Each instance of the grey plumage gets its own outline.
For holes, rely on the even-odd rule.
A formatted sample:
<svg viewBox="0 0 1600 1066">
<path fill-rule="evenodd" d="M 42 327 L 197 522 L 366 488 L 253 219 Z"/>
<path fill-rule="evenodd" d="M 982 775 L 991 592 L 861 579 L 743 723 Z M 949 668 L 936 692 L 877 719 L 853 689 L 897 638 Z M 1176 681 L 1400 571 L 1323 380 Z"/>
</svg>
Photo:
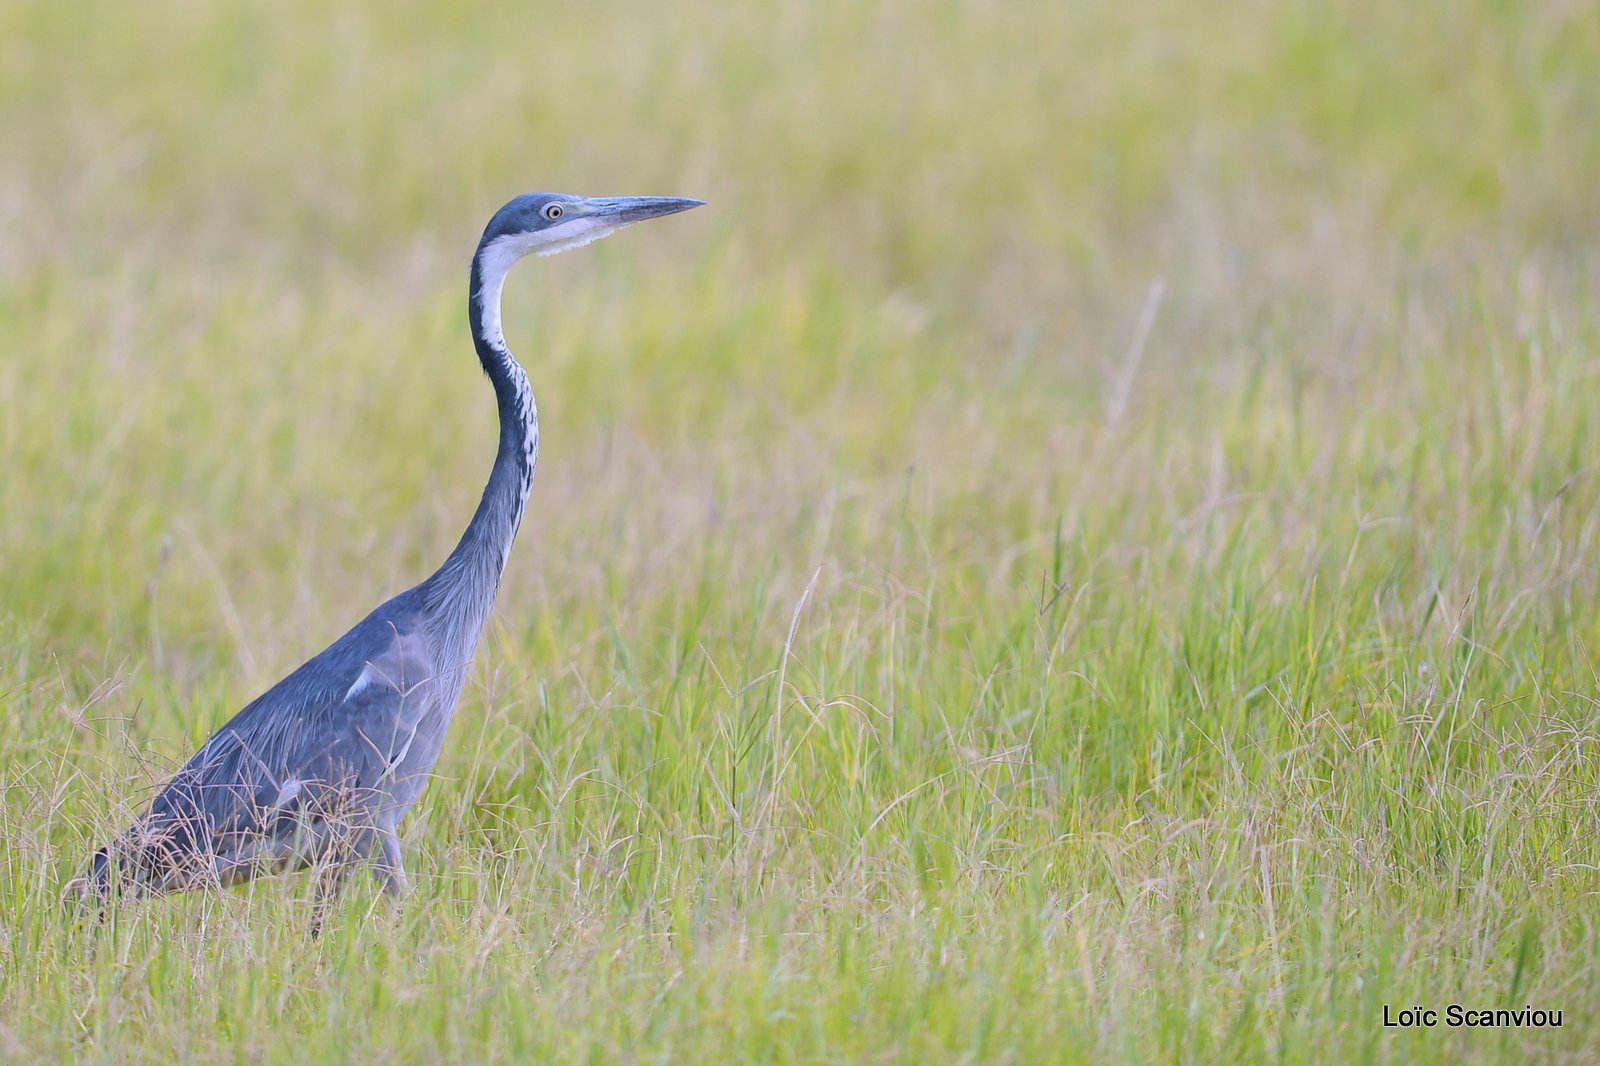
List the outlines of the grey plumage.
<svg viewBox="0 0 1600 1066">
<path fill-rule="evenodd" d="M 665 198 L 590 199 L 558 194 L 531 194 L 513 199 L 491 218 L 472 260 L 468 316 L 480 363 L 496 392 L 500 431 L 497 454 L 480 503 L 456 548 L 432 576 L 381 605 L 338 640 L 239 711 L 168 782 L 142 817 L 92 858 L 88 872 L 72 883 L 77 894 L 92 898 L 234 884 L 265 873 L 316 865 L 338 877 L 356 861 L 370 859 L 387 892 L 406 890 L 397 826 L 421 793 L 437 759 L 532 488 L 538 445 L 537 408 L 525 373 L 506 347 L 500 325 L 500 295 L 509 266 L 529 254 L 551 254 L 589 243 L 632 223 L 696 207 L 701 201 Z"/>
</svg>

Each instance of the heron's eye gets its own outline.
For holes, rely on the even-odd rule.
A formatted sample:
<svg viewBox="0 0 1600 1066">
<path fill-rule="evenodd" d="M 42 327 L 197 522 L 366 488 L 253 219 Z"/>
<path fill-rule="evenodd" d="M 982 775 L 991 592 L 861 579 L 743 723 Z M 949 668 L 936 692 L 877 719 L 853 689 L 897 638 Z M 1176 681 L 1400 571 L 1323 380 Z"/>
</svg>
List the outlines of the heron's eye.
<svg viewBox="0 0 1600 1066">
<path fill-rule="evenodd" d="M 542 212 L 544 218 L 550 221 L 554 221 L 560 218 L 564 213 L 564 209 L 560 204 L 554 203 L 546 205 Z"/>
</svg>

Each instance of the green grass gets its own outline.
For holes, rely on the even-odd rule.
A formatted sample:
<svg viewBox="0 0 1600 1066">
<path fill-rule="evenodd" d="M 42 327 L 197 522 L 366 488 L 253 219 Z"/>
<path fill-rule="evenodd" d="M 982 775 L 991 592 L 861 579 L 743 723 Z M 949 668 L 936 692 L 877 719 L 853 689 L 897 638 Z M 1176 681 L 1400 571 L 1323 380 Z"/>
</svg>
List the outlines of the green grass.
<svg viewBox="0 0 1600 1066">
<path fill-rule="evenodd" d="M 20 1 L 0 12 L 0 1059 L 107 1061 L 1061 1062 L 1593 1060 L 1600 1051 L 1600 184 L 1600 15 L 1583 3 L 886 3 L 575 5 L 67 4 Z M 525 189 L 703 196 L 712 206 L 516 272 L 507 290 L 507 332 L 540 393 L 544 447 L 529 515 L 435 781 L 405 829 L 416 893 L 396 911 L 364 883 L 317 943 L 304 878 L 149 903 L 77 932 L 57 902 L 63 883 L 193 747 L 247 699 L 440 560 L 470 513 L 493 449 L 493 405 L 465 338 L 466 260 L 488 211 Z M 1562 1009 L 1561 1030 L 1384 1030 L 1382 1008 L 1456 1003 Z"/>
</svg>

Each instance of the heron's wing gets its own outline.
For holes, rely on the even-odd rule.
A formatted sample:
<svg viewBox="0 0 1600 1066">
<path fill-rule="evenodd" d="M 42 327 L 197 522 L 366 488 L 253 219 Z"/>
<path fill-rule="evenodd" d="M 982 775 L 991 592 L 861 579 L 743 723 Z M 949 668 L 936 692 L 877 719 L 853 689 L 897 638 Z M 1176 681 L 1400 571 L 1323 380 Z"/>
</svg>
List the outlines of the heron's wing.
<svg viewBox="0 0 1600 1066">
<path fill-rule="evenodd" d="M 435 664 L 423 632 L 383 622 L 354 631 L 241 710 L 180 769 L 129 834 L 145 862 L 224 860 L 248 841 L 295 832 L 309 820 L 370 819 L 436 698 Z"/>
</svg>

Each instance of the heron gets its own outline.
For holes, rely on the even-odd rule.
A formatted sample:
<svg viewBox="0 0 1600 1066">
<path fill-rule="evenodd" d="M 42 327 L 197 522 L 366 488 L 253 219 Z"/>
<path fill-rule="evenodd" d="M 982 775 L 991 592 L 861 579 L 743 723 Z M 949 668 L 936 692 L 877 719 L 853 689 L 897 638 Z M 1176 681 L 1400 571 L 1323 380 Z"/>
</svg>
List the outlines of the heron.
<svg viewBox="0 0 1600 1066">
<path fill-rule="evenodd" d="M 502 291 L 511 266 L 529 255 L 552 255 L 591 243 L 629 225 L 702 206 L 703 200 L 662 197 L 589 198 L 552 192 L 516 196 L 495 213 L 483 232 L 470 266 L 468 319 L 479 362 L 495 393 L 500 427 L 497 452 L 481 500 L 454 550 L 428 578 L 380 605 L 337 640 L 238 711 L 175 773 L 131 826 L 94 854 L 85 873 L 70 884 L 69 897 L 98 902 L 242 883 L 266 874 L 317 868 L 319 915 L 352 869 L 368 863 L 386 896 L 401 897 L 409 890 L 398 826 L 420 796 L 434 768 L 519 529 L 534 478 L 539 439 L 536 404 L 527 374 L 506 345 L 501 320 Z"/>
</svg>

